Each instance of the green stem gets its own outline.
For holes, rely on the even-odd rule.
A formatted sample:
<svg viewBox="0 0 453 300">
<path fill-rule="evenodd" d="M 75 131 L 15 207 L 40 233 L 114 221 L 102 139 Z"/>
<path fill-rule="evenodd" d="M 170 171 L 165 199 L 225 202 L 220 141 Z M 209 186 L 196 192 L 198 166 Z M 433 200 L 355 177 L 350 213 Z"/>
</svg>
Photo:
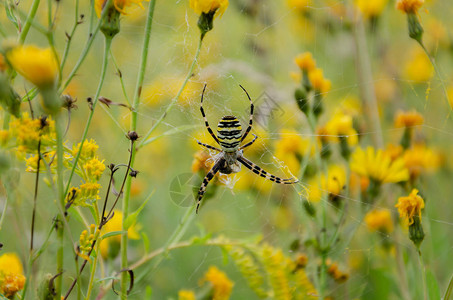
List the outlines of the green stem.
<svg viewBox="0 0 453 300">
<path fill-rule="evenodd" d="M 90 26 L 90 30 L 89 37 L 83 50 L 76 64 L 63 85 L 60 88 L 60 94 L 61 94 L 71 81 L 85 59 L 91 47 L 93 42 L 96 35 L 99 31 L 101 25 L 101 21 L 100 20 L 107 14 L 107 10 L 103 10 L 100 19 L 97 24 L 93 31 L 91 31 L 91 23 Z M 108 0 L 106 4 L 105 3 L 105 7 L 108 7 L 113 0 Z M 93 15 L 94 14 L 93 3 L 92 1 L 91 10 L 91 14 Z M 106 46 L 107 44 L 107 40 L 111 40 L 109 42 L 109 46 L 110 46 L 112 38 L 107 38 L 106 36 Z M 104 53 L 104 59 L 106 55 Z M 97 101 L 97 98 L 94 100 Z"/>
<path fill-rule="evenodd" d="M 188 73 L 187 74 L 183 83 L 183 84 L 177 94 L 172 100 L 164 112 L 147 133 L 140 143 L 139 142 L 138 148 L 140 148 L 146 140 L 150 137 L 153 132 L 160 124 L 165 118 L 171 110 L 178 100 L 188 82 L 189 78 L 193 76 L 193 72 L 196 64 L 198 60 L 199 55 L 201 51 L 202 42 L 203 40 L 201 36 L 200 38 L 197 50 L 193 61 Z"/>
<path fill-rule="evenodd" d="M 100 80 L 98 85 L 89 116 L 81 139 L 79 151 L 77 153 L 74 159 L 72 168 L 69 176 L 67 185 L 66 186 L 64 196 L 68 193 L 71 183 L 72 178 L 74 174 L 81 152 L 84 143 L 87 137 L 88 132 L 94 113 L 97 102 L 105 79 L 106 71 L 108 63 L 108 58 L 109 52 L 111 45 L 113 39 L 106 37 L 105 40 L 105 44 L 104 55 L 101 74 Z"/>
<path fill-rule="evenodd" d="M 438 77 L 442 87 L 444 93 L 447 100 L 447 104 L 449 105 L 451 111 L 453 109 L 452 104 L 450 101 L 447 89 L 444 82 L 443 78 L 435 60 L 433 56 L 430 55 L 423 43 L 419 42 L 419 46 L 420 45 L 430 61 Z"/>
<path fill-rule="evenodd" d="M 131 131 L 137 131 L 137 126 L 138 108 L 140 101 L 140 97 L 145 74 L 147 63 L 151 33 L 154 12 L 156 0 L 150 2 L 148 9 L 148 14 L 146 23 L 140 63 L 140 68 L 138 73 L 132 106 L 131 127 Z M 129 202 L 131 194 L 132 178 L 131 176 L 127 176 L 122 204 L 123 219 L 122 222 L 123 229 L 126 233 L 122 234 L 121 239 L 121 268 L 126 270 L 128 265 L 127 256 L 127 247 L 128 239 L 125 221 L 128 216 L 129 208 Z M 121 299 L 127 299 L 128 279 L 128 272 L 122 272 L 121 277 Z M 136 148 L 134 145 L 131 149 L 130 167 L 133 169 L 136 155 Z"/>
<path fill-rule="evenodd" d="M 19 38 L 19 43 L 22 44 L 24 43 L 30 29 L 33 19 L 34 19 L 38 9 L 40 2 L 40 0 L 33 0 L 31 8 L 26 20 Z"/>
<path fill-rule="evenodd" d="M 57 141 L 57 192 L 58 198 L 57 205 L 60 211 L 58 217 L 57 230 L 57 234 L 59 243 L 57 253 L 57 269 L 56 274 L 60 274 L 63 270 L 64 248 L 64 222 L 65 222 L 63 213 L 65 204 L 63 176 L 63 135 L 64 129 L 63 121 L 61 115 L 55 115 L 55 122 Z M 56 298 L 60 299 L 61 295 L 62 285 L 62 276 L 58 276 L 56 279 Z M 54 97 L 57 97 L 56 93 Z"/>
<path fill-rule="evenodd" d="M 94 286 L 94 281 L 97 265 L 98 258 L 100 253 L 100 242 L 97 242 L 95 248 L 96 246 L 96 251 L 95 251 L 97 255 L 93 258 L 93 262 L 91 266 L 90 280 L 89 281 L 88 290 L 85 299 L 88 300 L 89 300 Z"/>
<path fill-rule="evenodd" d="M 362 102 L 364 107 L 364 111 L 371 129 L 373 143 L 375 147 L 380 148 L 383 146 L 383 140 L 376 95 L 373 83 L 374 83 L 368 51 L 364 26 L 362 17 L 358 15 L 353 31 L 356 50 L 356 64 L 358 84 Z"/>
<path fill-rule="evenodd" d="M 427 292 L 426 275 L 426 271 L 421 252 L 419 249 L 417 249 L 418 259 L 420 267 L 422 279 L 423 297 L 424 300 L 428 300 Z"/>
<path fill-rule="evenodd" d="M 75 18 L 74 22 L 75 22 L 70 33 L 67 38 L 68 38 L 67 42 L 66 43 L 61 62 L 60 67 L 61 72 L 63 72 L 64 67 L 68 56 L 70 47 L 76 30 L 79 24 L 80 24 L 79 19 L 79 0 L 75 0 Z M 62 78 L 60 76 L 60 80 L 59 84 L 61 84 L 61 82 Z"/>
</svg>

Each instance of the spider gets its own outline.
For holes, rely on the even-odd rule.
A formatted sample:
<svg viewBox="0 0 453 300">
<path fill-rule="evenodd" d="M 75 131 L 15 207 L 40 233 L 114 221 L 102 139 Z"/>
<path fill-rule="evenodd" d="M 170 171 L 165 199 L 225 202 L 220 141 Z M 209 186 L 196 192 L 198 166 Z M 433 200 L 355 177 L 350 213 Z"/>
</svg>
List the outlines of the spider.
<svg viewBox="0 0 453 300">
<path fill-rule="evenodd" d="M 206 88 L 206 83 L 202 91 L 200 110 L 205 122 L 206 128 L 216 143 L 220 145 L 221 149 L 201 142 L 197 140 L 197 143 L 205 148 L 219 152 L 214 159 L 215 163 L 205 177 L 198 192 L 196 211 L 197 213 L 208 184 L 218 172 L 225 174 L 238 173 L 241 169 L 241 164 L 256 174 L 267 179 L 280 184 L 293 184 L 299 181 L 295 178 L 282 179 L 265 171 L 261 168 L 243 156 L 244 149 L 252 145 L 258 137 L 252 133 L 254 137 L 253 140 L 241 146 L 241 144 L 245 139 L 252 129 L 254 106 L 252 101 L 248 93 L 242 85 L 239 85 L 247 96 L 250 102 L 250 113 L 249 124 L 243 135 L 241 125 L 238 119 L 234 116 L 225 116 L 219 121 L 217 129 L 217 135 L 215 135 L 210 127 L 203 108 L 203 99 Z"/>
</svg>

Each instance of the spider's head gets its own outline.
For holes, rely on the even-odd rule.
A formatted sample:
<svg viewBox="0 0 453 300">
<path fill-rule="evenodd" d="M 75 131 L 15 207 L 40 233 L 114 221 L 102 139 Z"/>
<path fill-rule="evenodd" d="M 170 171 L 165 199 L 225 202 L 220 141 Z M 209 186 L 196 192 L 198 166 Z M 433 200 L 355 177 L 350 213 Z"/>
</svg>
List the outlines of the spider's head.
<svg viewBox="0 0 453 300">
<path fill-rule="evenodd" d="M 242 134 L 242 127 L 238 119 L 234 116 L 225 116 L 218 122 L 217 133 L 217 137 L 221 146 L 223 151 L 228 152 L 234 152 L 239 148 L 241 140 Z"/>
</svg>

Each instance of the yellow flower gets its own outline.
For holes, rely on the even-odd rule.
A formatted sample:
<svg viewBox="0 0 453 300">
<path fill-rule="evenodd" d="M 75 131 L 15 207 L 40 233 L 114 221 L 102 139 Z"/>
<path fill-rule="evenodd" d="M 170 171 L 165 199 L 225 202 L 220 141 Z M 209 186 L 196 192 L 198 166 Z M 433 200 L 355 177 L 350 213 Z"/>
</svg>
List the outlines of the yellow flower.
<svg viewBox="0 0 453 300">
<path fill-rule="evenodd" d="M 403 157 L 405 164 L 409 171 L 411 178 L 415 178 L 419 176 L 422 172 L 432 172 L 436 170 L 441 164 L 441 158 L 439 154 L 433 150 L 429 149 L 423 144 L 415 144 L 412 148 L 408 149 L 404 152 Z"/>
<path fill-rule="evenodd" d="M 379 16 L 385 8 L 388 2 L 388 0 L 356 0 L 355 3 L 358 8 L 363 15 L 367 18 L 371 18 Z"/>
<path fill-rule="evenodd" d="M 50 152 L 43 153 L 41 154 L 42 158 L 40 161 L 40 171 L 41 173 L 46 172 L 46 166 L 44 162 L 48 165 L 50 164 L 50 169 L 52 172 L 55 170 L 56 158 L 56 151 L 48 151 Z M 30 157 L 25 159 L 26 165 L 26 172 L 36 173 L 37 171 L 38 154 L 30 156 Z"/>
<path fill-rule="evenodd" d="M 9 132 L 8 130 L 0 130 L 0 144 L 1 146 L 5 146 L 7 143 L 10 137 Z"/>
<path fill-rule="evenodd" d="M 417 83 L 427 82 L 433 75 L 434 70 L 432 65 L 429 59 L 423 51 L 417 48 L 411 55 L 409 60 L 406 63 L 404 67 L 404 76 L 408 79 Z"/>
<path fill-rule="evenodd" d="M 215 266 L 211 266 L 208 270 L 204 276 L 202 281 L 204 282 L 206 281 L 211 283 L 213 287 L 213 293 L 212 300 L 225 300 L 229 299 L 234 283 L 227 277 L 225 273 L 221 271 Z"/>
<path fill-rule="evenodd" d="M 42 126 L 40 119 L 33 119 L 29 117 L 28 113 L 23 113 L 21 118 L 14 119 L 10 123 L 10 133 L 11 137 L 15 137 L 18 148 L 22 151 L 36 153 L 39 140 L 41 139 L 41 150 L 45 146 L 52 145 L 55 143 L 56 137 L 55 126 L 55 122 L 48 117 L 46 121 L 47 125 L 43 127 Z"/>
<path fill-rule="evenodd" d="M 414 216 L 418 216 L 421 221 L 421 210 L 425 207 L 424 200 L 418 194 L 418 189 L 413 189 L 409 196 L 403 197 L 398 197 L 398 203 L 394 206 L 397 207 L 401 218 L 405 219 L 409 226 L 414 223 Z"/>
<path fill-rule="evenodd" d="M 309 72 L 309 80 L 313 88 L 317 91 L 321 93 L 326 93 L 330 90 L 331 86 L 331 84 L 330 80 L 325 79 L 323 75 L 323 70 L 319 68 L 317 68 Z"/>
<path fill-rule="evenodd" d="M 327 175 L 323 174 L 314 179 L 309 182 L 309 195 L 308 197 L 309 201 L 318 202 L 321 200 L 323 193 L 328 193 L 329 199 L 334 200 L 340 195 L 343 190 L 346 183 L 346 173 L 345 169 L 341 166 L 337 165 L 333 165 L 328 168 Z"/>
<path fill-rule="evenodd" d="M 394 121 L 395 127 L 399 128 L 404 127 L 409 128 L 411 127 L 423 125 L 424 121 L 424 119 L 422 115 L 414 110 L 413 111 L 401 112 L 403 111 L 398 112 L 396 116 Z"/>
<path fill-rule="evenodd" d="M 122 14 L 125 15 L 127 14 L 125 9 L 128 7 L 132 6 L 134 4 L 138 5 L 143 8 L 142 3 L 144 1 L 150 1 L 148 0 L 113 0 L 113 4 L 116 10 Z M 99 19 L 100 17 L 103 9 L 107 1 L 108 0 L 95 0 L 95 10 L 98 17 Z"/>
<path fill-rule="evenodd" d="M 58 73 L 59 67 L 51 48 L 42 49 L 31 45 L 29 46 L 19 46 L 14 48 L 7 53 L 7 58 L 8 60 L 16 71 L 38 87 L 42 88 L 52 86 L 55 82 Z"/>
<path fill-rule="evenodd" d="M 100 246 L 101 254 L 104 258 L 110 257 L 114 257 L 118 254 L 121 241 L 121 234 L 102 239 Z M 123 216 L 122 212 L 118 210 L 114 210 L 114 216 L 106 224 L 102 229 L 101 234 L 105 234 L 110 232 L 121 231 L 122 229 L 122 222 Z M 140 239 L 140 235 L 138 231 L 140 229 L 140 225 L 134 224 L 128 228 L 128 238 L 134 240 Z"/>
<path fill-rule="evenodd" d="M 357 147 L 351 157 L 350 167 L 352 171 L 360 175 L 368 177 L 379 183 L 387 183 L 392 182 L 394 183 L 409 180 L 409 173 L 402 158 L 399 158 L 392 161 L 389 155 L 385 153 L 382 149 L 376 150 L 372 147 L 368 147 L 365 152 L 361 147 Z"/>
<path fill-rule="evenodd" d="M 396 4 L 396 8 L 406 13 L 417 13 L 417 12 L 423 4 L 424 2 L 424 0 L 398 0 Z"/>
<path fill-rule="evenodd" d="M 327 272 L 336 282 L 341 283 L 345 282 L 349 278 L 349 274 L 345 272 L 339 270 L 338 264 L 335 262 L 331 262 L 329 258 L 329 261 L 327 262 L 328 268 Z"/>
<path fill-rule="evenodd" d="M 287 3 L 290 8 L 294 8 L 300 11 L 304 11 L 308 9 L 311 3 L 311 0 L 287 0 Z"/>
<path fill-rule="evenodd" d="M 357 131 L 353 128 L 353 118 L 349 115 L 346 114 L 340 110 L 336 112 L 332 118 L 328 121 L 324 128 L 328 136 L 329 134 L 329 140 L 338 141 L 340 137 L 346 137 L 349 146 L 355 146 L 358 142 L 358 135 Z"/>
<path fill-rule="evenodd" d="M 21 262 L 18 256 L 14 253 L 5 253 L 0 256 L 0 294 L 11 299 L 12 299 L 17 292 L 23 289 L 25 282 L 25 278 L 23 274 L 23 267 Z"/>
<path fill-rule="evenodd" d="M 316 69 L 316 64 L 314 59 L 313 58 L 311 53 L 309 52 L 305 52 L 300 54 L 294 59 L 295 62 L 299 67 L 302 71 L 310 72 Z"/>
<path fill-rule="evenodd" d="M 89 180 L 96 181 L 98 181 L 105 169 L 104 161 L 101 161 L 97 158 L 93 158 L 89 160 L 83 165 L 83 168 L 87 175 Z"/>
<path fill-rule="evenodd" d="M 310 141 L 302 136 L 297 132 L 293 130 L 289 129 L 283 129 L 280 133 L 280 138 L 275 143 L 275 155 L 277 158 L 282 160 L 292 173 L 297 174 L 300 168 L 300 163 L 302 159 L 305 155 L 314 153 L 313 147 L 310 147 Z"/>
<path fill-rule="evenodd" d="M 207 14 L 213 12 L 218 16 L 222 16 L 229 4 L 229 0 L 190 0 L 190 6 L 195 12 L 197 14 L 201 15 L 202 13 Z"/>
<path fill-rule="evenodd" d="M 196 297 L 194 292 L 190 290 L 180 290 L 178 293 L 178 300 L 196 300 Z"/>
<path fill-rule="evenodd" d="M 393 230 L 393 224 L 391 214 L 389 210 L 385 209 L 376 209 L 367 213 L 364 219 L 368 229 L 371 231 L 380 231 L 386 233 L 391 233 Z"/>
<path fill-rule="evenodd" d="M 80 155 L 80 159 L 83 160 L 87 160 L 94 157 L 96 154 L 99 147 L 93 139 L 84 142 L 82 151 Z M 72 150 L 72 154 L 75 158 L 80 148 L 81 143 L 79 143 L 75 146 L 73 146 Z"/>
</svg>

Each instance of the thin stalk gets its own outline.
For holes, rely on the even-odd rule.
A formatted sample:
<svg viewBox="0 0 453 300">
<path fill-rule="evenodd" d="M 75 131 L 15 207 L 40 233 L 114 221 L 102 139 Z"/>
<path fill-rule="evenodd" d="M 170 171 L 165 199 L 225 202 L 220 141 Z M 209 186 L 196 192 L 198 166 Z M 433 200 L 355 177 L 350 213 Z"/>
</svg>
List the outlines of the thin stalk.
<svg viewBox="0 0 453 300">
<path fill-rule="evenodd" d="M 100 247 L 100 243 L 97 243 L 96 246 L 96 252 L 94 252 L 98 254 L 96 256 L 93 260 L 93 263 L 91 267 L 91 271 L 89 283 L 87 292 L 85 298 L 87 300 L 89 300 L 94 286 L 94 280 L 97 267 L 97 263 L 100 252 L 99 253 Z"/>
<path fill-rule="evenodd" d="M 75 172 L 76 167 L 82 151 L 84 142 L 85 142 L 88 132 L 94 113 L 97 102 L 104 83 L 108 62 L 108 58 L 110 47 L 111 47 L 112 39 L 107 37 L 105 39 L 105 44 L 104 55 L 101 74 L 100 80 L 97 88 L 89 116 L 81 139 L 79 151 L 77 153 L 74 159 L 72 168 L 67 183 L 65 190 L 65 195 L 68 193 L 71 183 L 72 178 Z"/>
<path fill-rule="evenodd" d="M 328 241 L 327 232 L 327 200 L 324 194 L 322 201 L 321 210 L 321 223 L 322 225 L 320 234 L 321 236 L 319 246 L 321 257 L 321 265 L 319 279 L 319 289 L 320 299 L 324 299 L 327 282 L 327 259 L 328 251 L 330 246 Z M 316 125 L 317 121 L 311 109 L 308 113 L 307 119 L 312 133 L 312 141 L 315 146 L 317 145 L 316 140 Z M 322 160 L 320 154 L 321 149 L 316 149 L 315 154 L 315 162 L 319 172 L 325 172 Z M 324 173 L 326 177 L 329 174 Z"/>
<path fill-rule="evenodd" d="M 63 134 L 63 130 L 64 126 L 62 120 L 63 122 L 61 115 L 56 115 L 55 119 L 55 123 L 57 140 L 57 189 L 58 201 L 57 205 L 60 209 L 60 212 L 58 216 L 57 229 L 58 244 L 57 257 L 57 269 L 56 274 L 59 274 L 63 272 L 64 248 L 64 225 L 65 221 L 63 211 L 64 211 L 65 199 L 63 177 Z M 55 281 L 56 285 L 56 298 L 59 299 L 61 298 L 62 283 L 62 276 L 58 276 Z"/>
<path fill-rule="evenodd" d="M 428 300 L 427 290 L 426 277 L 426 269 L 424 264 L 422 255 L 420 250 L 418 249 L 417 248 L 418 259 L 421 272 L 422 279 L 423 297 L 424 300 Z"/>
<path fill-rule="evenodd" d="M 140 148 L 143 144 L 151 135 L 154 131 L 160 124 L 165 118 L 171 110 L 178 100 L 188 82 L 188 81 L 193 74 L 194 69 L 201 51 L 202 42 L 203 40 L 201 36 L 200 38 L 197 50 L 194 59 L 190 68 L 181 87 L 176 96 L 172 100 L 165 110 L 164 112 L 147 133 L 140 143 L 139 142 L 138 148 Z"/>
<path fill-rule="evenodd" d="M 375 92 L 370 60 L 367 45 L 365 31 L 362 17 L 358 14 L 353 31 L 355 41 L 356 53 L 356 60 L 357 78 L 362 101 L 364 106 L 364 111 L 368 120 L 372 135 L 373 143 L 376 148 L 382 148 L 383 144 L 383 140 L 376 96 Z"/>
<path fill-rule="evenodd" d="M 125 85 L 123 78 L 123 76 L 121 71 L 119 68 L 115 58 L 111 50 L 111 58 L 114 66 L 117 71 L 120 81 L 122 89 L 123 94 L 125 98 L 128 103 L 129 106 L 133 105 L 132 104 L 130 101 L 129 97 L 128 97 Z"/>
<path fill-rule="evenodd" d="M 99 32 L 101 24 L 101 19 L 106 15 L 107 11 L 108 10 L 103 10 L 100 19 L 97 24 L 93 31 L 91 31 L 91 22 L 90 25 L 90 30 L 89 37 L 81 54 L 79 58 L 65 82 L 60 88 L 60 95 L 71 81 L 82 64 L 86 57 L 98 32 Z M 91 1 L 91 13 L 93 16 L 94 12 L 93 1 Z M 106 5 L 105 3 L 104 7 L 108 7 L 112 1 L 113 0 L 107 0 Z M 106 46 L 107 44 L 107 39 L 110 39 L 109 44 L 109 48 L 111 43 L 111 38 L 106 38 Z M 104 60 L 105 58 L 106 54 L 104 52 Z M 94 100 L 97 101 L 97 99 Z"/>
<path fill-rule="evenodd" d="M 395 246 L 395 254 L 396 266 L 399 279 L 399 285 L 402 296 L 405 300 L 411 300 L 412 298 L 408 287 L 406 271 L 401 249 L 401 246 L 398 240 L 398 234 L 395 235 L 396 240 L 394 244 Z"/>
<path fill-rule="evenodd" d="M 171 250 L 188 247 L 195 245 L 190 241 L 185 241 L 183 242 L 175 243 L 172 245 L 168 247 L 163 247 L 155 250 L 151 252 L 143 257 L 138 261 L 130 266 L 130 269 L 133 270 L 143 265 L 154 258 L 167 252 Z M 199 245 L 210 246 L 226 246 L 243 245 L 240 242 L 236 243 L 230 241 L 224 242 L 220 242 L 214 239 L 215 240 L 209 240 Z"/>
<path fill-rule="evenodd" d="M 30 249 L 30 256 L 32 256 L 33 249 L 34 235 L 35 219 L 36 211 L 37 199 L 39 183 L 39 174 L 40 170 L 41 152 L 40 150 L 41 146 L 41 140 L 40 138 L 38 142 L 37 153 L 38 157 L 37 164 L 37 171 L 35 179 L 35 184 L 33 200 L 32 220 L 31 224 L 31 228 Z"/>
<path fill-rule="evenodd" d="M 149 43 L 151 34 L 153 18 L 156 0 L 150 2 L 148 9 L 148 14 L 146 23 L 139 71 L 136 84 L 132 106 L 131 127 L 131 131 L 135 132 L 137 128 L 138 107 L 140 102 L 140 97 L 146 69 L 149 49 Z M 125 228 L 125 221 L 128 216 L 129 208 L 129 204 L 132 182 L 132 178 L 130 175 L 126 181 L 125 190 L 122 205 L 123 218 L 122 223 L 122 230 L 127 232 L 127 228 Z M 128 238 L 127 233 L 121 235 L 121 268 L 126 269 L 128 264 L 127 257 L 127 248 Z M 121 277 L 121 299 L 127 299 L 128 280 L 128 276 L 127 272 L 122 272 Z M 136 155 L 136 147 L 131 147 L 131 154 L 130 167 L 133 168 Z"/>
<path fill-rule="evenodd" d="M 32 22 L 34 19 L 38 9 L 40 2 L 40 0 L 33 0 L 30 10 L 24 25 L 21 33 L 19 37 L 19 43 L 22 44 L 24 43 L 30 29 Z"/>
<path fill-rule="evenodd" d="M 450 101 L 447 89 L 444 82 L 443 78 L 436 62 L 433 56 L 430 55 L 423 43 L 419 42 L 419 44 L 422 48 L 425 53 L 429 59 L 441 83 L 442 88 L 444 93 L 447 100 L 447 104 L 449 105 L 451 111 L 453 109 L 452 104 Z"/>
<path fill-rule="evenodd" d="M 60 66 L 60 70 L 63 71 L 69 52 L 69 51 L 73 37 L 77 28 L 80 23 L 81 25 L 81 21 L 79 21 L 79 0 L 75 0 L 75 18 L 74 22 L 75 22 L 72 28 L 70 33 L 68 34 L 67 35 L 68 40 L 67 40 L 63 54 Z M 60 76 L 59 80 L 60 80 L 59 84 L 60 84 L 62 79 Z"/>
</svg>

